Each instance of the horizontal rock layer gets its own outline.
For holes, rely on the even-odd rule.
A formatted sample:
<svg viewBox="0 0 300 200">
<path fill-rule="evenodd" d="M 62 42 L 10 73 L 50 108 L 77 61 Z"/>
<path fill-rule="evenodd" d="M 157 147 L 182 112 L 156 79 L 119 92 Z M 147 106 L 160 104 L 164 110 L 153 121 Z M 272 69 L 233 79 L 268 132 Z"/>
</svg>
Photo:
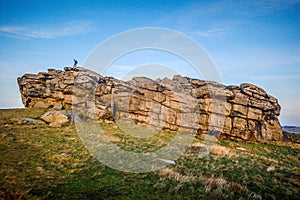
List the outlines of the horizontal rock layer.
<svg viewBox="0 0 300 200">
<path fill-rule="evenodd" d="M 59 109 L 69 109 L 73 108 L 79 110 L 94 119 L 113 119 L 117 122 L 131 122 L 159 130 L 167 130 L 189 132 L 201 134 L 206 133 L 219 135 L 224 138 L 229 138 L 239 140 L 254 140 L 258 141 L 275 140 L 283 140 L 284 136 L 278 118 L 281 109 L 277 99 L 268 94 L 262 89 L 254 85 L 246 83 L 236 86 L 226 86 L 216 82 L 199 80 L 175 75 L 172 80 L 167 78 L 155 80 L 143 77 L 136 77 L 126 82 L 110 77 L 104 77 L 92 71 L 79 67 L 73 68 L 65 67 L 64 71 L 52 69 L 48 69 L 48 72 L 41 72 L 37 74 L 26 74 L 18 79 L 23 104 L 27 107 L 43 107 Z"/>
</svg>

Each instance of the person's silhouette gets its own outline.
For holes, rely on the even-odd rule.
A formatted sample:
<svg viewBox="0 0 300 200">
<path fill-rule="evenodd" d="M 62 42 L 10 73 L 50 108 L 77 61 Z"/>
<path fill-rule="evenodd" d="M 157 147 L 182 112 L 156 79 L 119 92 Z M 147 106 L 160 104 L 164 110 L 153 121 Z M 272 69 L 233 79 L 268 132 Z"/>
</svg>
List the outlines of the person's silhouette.
<svg viewBox="0 0 300 200">
<path fill-rule="evenodd" d="M 73 67 L 77 67 L 78 61 L 76 59 L 72 59 L 74 60 L 74 64 Z"/>
</svg>

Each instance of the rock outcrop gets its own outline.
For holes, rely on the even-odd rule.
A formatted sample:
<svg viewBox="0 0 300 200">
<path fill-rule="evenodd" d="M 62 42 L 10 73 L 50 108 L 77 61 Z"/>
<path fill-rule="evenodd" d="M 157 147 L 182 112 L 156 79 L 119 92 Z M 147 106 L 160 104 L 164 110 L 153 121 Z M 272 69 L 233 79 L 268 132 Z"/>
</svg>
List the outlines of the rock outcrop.
<svg viewBox="0 0 300 200">
<path fill-rule="evenodd" d="M 280 106 L 277 99 L 268 94 L 262 89 L 254 85 L 246 83 L 236 86 L 227 86 L 211 81 L 204 81 L 175 75 L 172 79 L 165 78 L 154 81 L 144 77 L 136 77 L 126 82 L 110 77 L 104 77 L 92 71 L 78 67 L 74 68 L 65 67 L 64 71 L 52 69 L 48 69 L 48 72 L 41 72 L 37 74 L 26 74 L 18 79 L 23 104 L 27 107 L 44 107 L 58 109 L 71 109 L 84 111 L 86 115 L 93 119 L 132 122 L 147 127 L 158 129 L 202 134 L 203 133 L 239 140 L 253 140 L 257 141 L 278 140 L 283 140 L 284 136 L 278 118 L 280 114 Z"/>
</svg>

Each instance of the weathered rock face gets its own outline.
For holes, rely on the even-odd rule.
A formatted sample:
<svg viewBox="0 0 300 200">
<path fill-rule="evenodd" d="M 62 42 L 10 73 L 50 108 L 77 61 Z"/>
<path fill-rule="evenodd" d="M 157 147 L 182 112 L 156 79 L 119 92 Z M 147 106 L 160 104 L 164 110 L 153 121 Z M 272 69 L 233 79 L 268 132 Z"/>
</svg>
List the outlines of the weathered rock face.
<svg viewBox="0 0 300 200">
<path fill-rule="evenodd" d="M 199 134 L 206 133 L 221 134 L 221 137 L 242 140 L 254 140 L 258 141 L 271 140 L 283 140 L 283 133 L 278 119 L 280 108 L 277 99 L 268 94 L 262 89 L 254 85 L 245 83 L 238 86 L 226 86 L 215 82 L 198 80 L 177 75 L 171 80 L 167 78 L 155 81 L 142 77 L 138 77 L 126 82 L 110 77 L 103 77 L 92 71 L 82 68 L 74 68 L 66 67 L 64 71 L 49 69 L 48 73 L 42 72 L 35 75 L 31 74 L 26 74 L 18 80 L 23 103 L 27 107 L 53 107 L 57 109 L 68 109 L 72 107 L 76 110 L 84 111 L 90 117 L 96 119 L 113 119 L 117 121 L 132 122 L 157 129 L 197 133 Z"/>
<path fill-rule="evenodd" d="M 71 108 L 72 102 L 72 97 L 74 82 L 74 76 L 76 76 L 79 70 L 70 70 L 70 68 L 66 68 L 65 71 L 58 70 L 52 69 L 48 69 L 48 73 L 44 72 L 41 72 L 37 74 L 25 74 L 22 78 L 18 78 L 18 82 L 22 98 L 22 101 L 25 107 L 42 107 L 46 108 L 53 107 L 60 109 L 63 105 L 66 108 Z"/>
</svg>

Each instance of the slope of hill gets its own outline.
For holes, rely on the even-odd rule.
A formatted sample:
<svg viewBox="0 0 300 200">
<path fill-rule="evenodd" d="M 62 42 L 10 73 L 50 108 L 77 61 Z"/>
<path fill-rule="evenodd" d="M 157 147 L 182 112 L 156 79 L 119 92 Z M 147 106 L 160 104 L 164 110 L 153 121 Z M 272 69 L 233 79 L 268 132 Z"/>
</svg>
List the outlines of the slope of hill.
<svg viewBox="0 0 300 200">
<path fill-rule="evenodd" d="M 287 132 L 290 133 L 300 134 L 300 127 L 294 126 L 283 126 L 282 129 Z"/>
<path fill-rule="evenodd" d="M 256 143 L 225 141 L 218 141 L 208 156 L 198 157 L 203 140 L 197 138 L 187 152 L 172 164 L 163 169 L 147 173 L 128 173 L 115 170 L 107 167 L 91 156 L 82 143 L 73 124 L 59 128 L 51 127 L 46 124 L 31 124 L 27 121 L 18 120 L 22 117 L 32 118 L 38 120 L 46 109 L 29 108 L 31 109 L 22 109 L 0 110 L 0 199 L 147 199 L 299 199 L 300 177 L 300 148 L 299 144 L 279 142 Z M 109 137 L 113 139 L 114 143 L 129 151 L 149 151 L 164 146 L 174 136 L 172 132 L 166 132 L 160 133 L 146 141 L 130 137 L 123 133 L 115 124 L 107 123 L 102 123 L 101 127 L 106 130 Z"/>
</svg>

